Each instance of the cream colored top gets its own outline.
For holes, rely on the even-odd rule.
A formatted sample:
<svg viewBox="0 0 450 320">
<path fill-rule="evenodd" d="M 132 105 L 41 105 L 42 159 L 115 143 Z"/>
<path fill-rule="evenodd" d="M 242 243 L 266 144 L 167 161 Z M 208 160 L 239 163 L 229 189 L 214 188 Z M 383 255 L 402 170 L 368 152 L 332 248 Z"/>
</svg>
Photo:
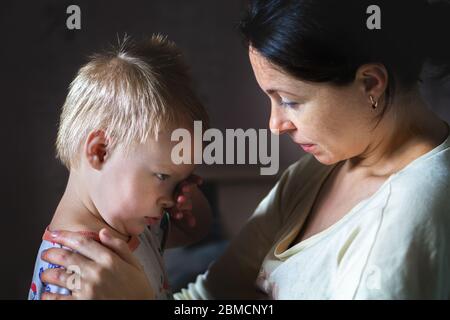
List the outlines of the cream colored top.
<svg viewBox="0 0 450 320">
<path fill-rule="evenodd" d="M 335 165 L 325 166 L 308 153 L 287 169 L 276 185 L 260 204 L 236 238 L 232 240 L 225 253 L 191 284 L 185 289 L 174 295 L 174 299 L 238 299 L 242 298 L 295 299 L 450 299 L 450 140 L 448 136 L 443 143 L 410 163 L 403 169 L 389 177 L 373 195 L 358 203 L 339 221 L 327 229 L 287 249 L 298 233 L 304 222 L 322 183 Z"/>
</svg>

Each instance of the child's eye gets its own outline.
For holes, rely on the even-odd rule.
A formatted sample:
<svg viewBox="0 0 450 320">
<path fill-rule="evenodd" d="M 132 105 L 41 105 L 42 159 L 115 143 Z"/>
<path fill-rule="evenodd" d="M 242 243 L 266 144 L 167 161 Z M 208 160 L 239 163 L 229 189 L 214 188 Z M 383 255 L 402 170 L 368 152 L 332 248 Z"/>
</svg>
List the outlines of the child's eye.
<svg viewBox="0 0 450 320">
<path fill-rule="evenodd" d="M 158 174 L 155 174 L 158 179 L 162 181 L 164 181 L 169 178 L 169 175 L 160 173 L 156 173 Z"/>
</svg>

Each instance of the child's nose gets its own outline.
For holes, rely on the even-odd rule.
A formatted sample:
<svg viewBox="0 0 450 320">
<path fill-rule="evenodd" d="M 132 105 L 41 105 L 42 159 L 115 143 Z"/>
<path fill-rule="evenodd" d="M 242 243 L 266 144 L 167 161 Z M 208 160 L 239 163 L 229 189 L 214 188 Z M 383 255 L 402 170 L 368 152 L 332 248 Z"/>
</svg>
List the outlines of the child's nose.
<svg viewBox="0 0 450 320">
<path fill-rule="evenodd" d="M 170 208 L 174 206 L 175 204 L 175 203 L 174 199 L 167 197 L 163 199 L 162 198 L 161 205 L 164 208 Z"/>
</svg>

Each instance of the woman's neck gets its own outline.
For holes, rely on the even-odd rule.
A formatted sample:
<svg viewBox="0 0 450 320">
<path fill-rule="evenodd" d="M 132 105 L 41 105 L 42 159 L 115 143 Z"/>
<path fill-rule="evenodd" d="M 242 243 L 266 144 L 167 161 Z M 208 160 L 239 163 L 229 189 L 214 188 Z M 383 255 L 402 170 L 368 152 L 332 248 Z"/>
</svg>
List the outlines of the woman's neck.
<svg viewBox="0 0 450 320">
<path fill-rule="evenodd" d="M 379 177 L 388 176 L 400 170 L 415 159 L 428 152 L 443 142 L 449 133 L 448 128 L 444 122 L 430 110 L 421 97 L 418 89 L 399 99 L 397 103 L 393 104 L 384 116 L 377 127 L 374 131 L 373 140 L 362 154 L 358 156 L 347 160 L 344 167 L 347 172 L 358 172 L 357 174 L 361 176 L 372 177 Z"/>
</svg>

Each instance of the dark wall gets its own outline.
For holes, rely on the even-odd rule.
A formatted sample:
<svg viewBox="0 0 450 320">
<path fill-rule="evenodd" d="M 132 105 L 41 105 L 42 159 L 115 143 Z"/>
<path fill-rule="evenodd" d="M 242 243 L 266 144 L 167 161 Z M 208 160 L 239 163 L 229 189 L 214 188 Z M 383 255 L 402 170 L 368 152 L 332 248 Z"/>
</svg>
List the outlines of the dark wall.
<svg viewBox="0 0 450 320">
<path fill-rule="evenodd" d="M 165 34 L 182 48 L 191 67 L 196 86 L 211 115 L 213 126 L 220 128 L 255 128 L 266 127 L 267 103 L 260 94 L 252 75 L 245 49 L 235 29 L 241 10 L 241 1 L 236 0 L 218 1 L 202 0 L 180 1 L 59 1 L 40 0 L 36 1 L 3 1 L 0 7 L 2 37 L 1 50 L 2 66 L 1 70 L 2 106 L 2 175 L 1 196 L 3 219 L 2 242 L 11 244 L 4 247 L 1 272 L 5 277 L 0 290 L 0 298 L 26 298 L 35 256 L 43 230 L 48 223 L 65 187 L 67 172 L 54 157 L 54 145 L 60 108 L 64 101 L 68 85 L 81 64 L 85 62 L 88 55 L 104 47 L 126 33 L 137 37 L 157 32 Z M 81 7 L 82 30 L 69 31 L 66 27 L 66 8 L 71 4 L 77 4 Z"/>
<path fill-rule="evenodd" d="M 40 0 L 36 1 L 3 1 L 0 5 L 0 29 L 2 33 L 0 48 L 1 67 L 0 80 L 2 112 L 0 130 L 2 141 L 0 158 L 2 183 L 0 187 L 2 215 L 2 227 L 1 238 L 3 249 L 0 268 L 3 279 L 0 288 L 0 298 L 18 299 L 26 296 L 31 277 L 35 257 L 43 230 L 48 223 L 65 186 L 67 173 L 54 157 L 54 145 L 60 108 L 67 92 L 67 88 L 76 71 L 88 55 L 115 40 L 117 34 L 122 35 L 126 32 L 130 35 L 137 36 L 158 32 L 166 34 L 182 48 L 190 65 L 201 97 L 210 111 L 213 126 L 220 128 L 266 128 L 269 114 L 268 102 L 259 91 L 250 68 L 246 51 L 234 27 L 239 18 L 242 6 L 239 0 L 214 1 L 206 0 L 175 1 L 169 0 L 135 1 L 82 1 Z M 450 121 L 448 89 L 431 83 L 426 90 L 427 95 L 438 113 Z M 82 11 L 82 30 L 69 32 L 65 27 L 66 9 L 69 4 L 78 4 Z M 299 156 L 297 148 L 291 148 L 284 137 L 281 146 L 282 168 Z"/>
</svg>

